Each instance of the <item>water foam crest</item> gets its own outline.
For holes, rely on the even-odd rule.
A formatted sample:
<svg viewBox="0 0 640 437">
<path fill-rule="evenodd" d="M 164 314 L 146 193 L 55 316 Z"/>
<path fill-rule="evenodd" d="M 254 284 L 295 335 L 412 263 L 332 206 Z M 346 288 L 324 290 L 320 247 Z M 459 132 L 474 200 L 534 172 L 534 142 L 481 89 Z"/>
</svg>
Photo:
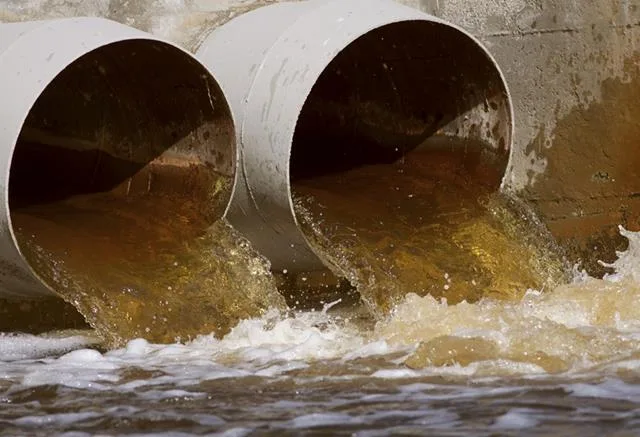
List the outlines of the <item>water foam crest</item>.
<svg viewBox="0 0 640 437">
<path fill-rule="evenodd" d="M 13 361 L 40 358 L 53 355 L 61 354 L 82 347 L 87 347 L 97 343 L 97 339 L 87 335 L 73 333 L 63 336 L 38 336 L 26 334 L 8 334 L 0 333 L 0 361 Z"/>
<path fill-rule="evenodd" d="M 350 352 L 363 348 L 366 343 L 366 339 L 358 330 L 341 319 L 332 317 L 325 311 L 318 311 L 302 312 L 288 316 L 276 311 L 270 311 L 262 317 L 242 321 L 226 336 L 219 343 L 219 347 L 226 352 L 236 352 L 245 359 L 264 361 L 287 360 L 311 360 L 340 358 Z"/>
<path fill-rule="evenodd" d="M 478 367 L 478 363 L 494 363 L 489 367 L 499 374 L 500 370 L 495 361 L 499 360 L 535 366 L 523 373 L 529 373 L 537 368 L 552 373 L 589 369 L 599 365 L 629 358 L 640 348 L 640 309 L 637 304 L 640 294 L 640 234 L 621 229 L 621 234 L 629 239 L 629 249 L 618 253 L 618 260 L 610 265 L 616 272 L 602 280 L 578 275 L 575 281 L 545 292 L 530 290 L 519 301 L 503 301 L 495 299 L 484 299 L 474 304 L 464 302 L 450 306 L 446 301 L 410 294 L 395 309 L 391 317 L 376 327 L 377 335 L 393 344 L 418 344 L 416 352 L 405 362 L 409 367 L 418 368 L 460 367 L 475 366 L 474 373 L 487 372 L 487 366 Z"/>
<path fill-rule="evenodd" d="M 614 273 L 605 275 L 604 279 L 613 282 L 618 282 L 626 278 L 630 279 L 636 283 L 640 283 L 640 232 L 634 232 L 626 230 L 623 226 L 619 226 L 619 233 L 627 239 L 629 243 L 627 250 L 623 251 L 616 251 L 617 259 L 611 263 L 607 263 L 600 261 L 600 265 L 614 269 Z"/>
</svg>

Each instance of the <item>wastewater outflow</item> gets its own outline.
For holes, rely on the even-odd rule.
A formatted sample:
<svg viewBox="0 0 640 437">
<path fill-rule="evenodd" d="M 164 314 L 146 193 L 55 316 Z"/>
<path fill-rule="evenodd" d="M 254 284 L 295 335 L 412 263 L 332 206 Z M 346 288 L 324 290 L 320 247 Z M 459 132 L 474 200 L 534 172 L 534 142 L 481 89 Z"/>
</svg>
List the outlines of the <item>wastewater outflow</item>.
<svg viewBox="0 0 640 437">
<path fill-rule="evenodd" d="M 7 257 L 2 272 L 21 281 L 26 298 L 30 287 L 42 294 L 48 291 L 32 280 L 33 276 L 77 310 L 110 348 L 121 345 L 131 338 L 145 337 L 158 342 L 186 341 L 208 331 L 222 336 L 242 319 L 258 316 L 270 308 L 284 308 L 284 301 L 277 291 L 265 260 L 222 219 L 232 192 L 236 155 L 233 125 L 226 102 L 217 83 L 197 60 L 174 46 L 102 19 L 74 19 L 23 25 L 34 27 L 17 41 L 42 33 L 85 33 L 87 26 L 100 30 L 95 50 L 90 50 L 91 42 L 81 43 L 80 56 L 65 58 L 58 51 L 46 55 L 55 63 L 54 74 L 43 68 L 40 80 L 23 79 L 22 89 L 43 87 L 19 126 L 10 162 L 7 197 L 11 244 L 5 242 L 4 253 L 19 248 L 19 259 Z M 59 323 L 79 321 L 67 308 L 36 303 L 8 307 L 18 313 L 2 323 L 7 324 L 34 313 L 62 311 Z M 17 68 L 30 71 L 42 61 L 34 50 Z M 55 325 L 55 320 L 48 320 L 45 325 Z"/>
<path fill-rule="evenodd" d="M 39 279 L 81 314 L 107 347 L 117 347 L 136 337 L 163 343 L 189 341 L 204 333 L 224 337 L 239 323 L 273 313 L 327 308 L 367 330 L 390 321 L 411 296 L 427 305 L 516 305 L 532 290 L 553 290 L 570 280 L 570 269 L 549 233 L 524 203 L 499 191 L 508 163 L 512 122 L 508 92 L 493 59 L 474 39 L 449 25 L 381 1 L 375 5 L 412 18 L 376 27 L 351 41 L 320 70 L 312 82 L 287 139 L 274 145 L 290 151 L 280 170 L 293 197 L 284 206 L 250 191 L 266 175 L 241 166 L 259 218 L 289 214 L 297 227 L 290 236 L 284 228 L 283 240 L 300 238 L 317 260 L 314 270 L 303 270 L 294 256 L 286 268 L 275 268 L 284 258 L 265 256 L 222 218 L 235 188 L 242 194 L 235 163 L 234 134 L 240 142 L 243 160 L 250 151 L 241 134 L 233 130 L 231 116 L 242 120 L 242 109 L 226 106 L 220 87 L 199 63 L 164 42 L 131 40 L 104 45 L 75 59 L 50 81 L 29 111 L 16 142 L 9 178 L 9 202 L 12 231 L 22 256 Z M 342 12 L 337 1 L 321 7 L 328 16 Z M 459 347 L 495 351 L 488 345 L 463 344 Z M 239 129 L 251 131 L 248 118 Z M 420 367 L 421 358 L 421 354 L 410 365 Z M 35 303 L 35 312 L 48 311 Z M 295 66 L 287 74 L 297 78 Z M 259 18 L 260 11 L 246 15 Z"/>
<path fill-rule="evenodd" d="M 484 298 L 515 300 L 521 298 L 528 289 L 552 289 L 569 279 L 567 265 L 553 239 L 531 211 L 516 200 L 495 191 L 502 175 L 495 157 L 482 157 L 482 145 L 466 140 L 433 138 L 392 164 L 373 164 L 326 176 L 299 181 L 294 186 L 295 205 L 301 224 L 314 248 L 336 276 L 348 279 L 372 313 L 381 318 L 402 302 L 407 293 L 433 297 L 454 304 L 464 301 L 474 303 Z"/>
<path fill-rule="evenodd" d="M 7 434 L 65 432 L 228 432 L 234 435 L 271 430 L 363 433 L 369 435 L 435 432 L 462 435 L 534 429 L 556 434 L 598 423 L 613 429 L 637 425 L 636 412 L 640 326 L 639 234 L 620 230 L 630 243 L 604 279 L 591 278 L 569 264 L 533 211 L 499 189 L 509 161 L 512 123 L 508 91 L 491 56 L 462 31 L 386 2 L 369 0 L 371 22 L 330 41 L 340 47 L 302 74 L 295 67 L 265 59 L 263 71 L 282 68 L 275 80 L 258 76 L 254 82 L 308 91 L 296 96 L 283 87 L 271 103 L 297 116 L 283 123 L 254 125 L 236 104 L 248 96 L 249 107 L 259 105 L 245 89 L 235 91 L 228 107 L 220 89 L 230 89 L 225 73 L 219 85 L 203 66 L 175 47 L 151 39 L 112 41 L 67 62 L 37 93 L 16 136 L 9 175 L 10 232 L 34 275 L 64 300 L 22 301 L 0 305 L 3 327 L 33 315 L 26 326 L 44 335 L 0 334 L 0 402 L 5 405 L 0 423 Z M 236 165 L 235 138 L 245 163 L 252 163 L 251 141 L 270 139 L 276 152 L 261 169 L 276 170 L 282 191 L 270 196 L 258 167 Z M 303 2 L 264 10 L 313 12 L 313 22 L 343 23 L 340 4 L 362 6 L 363 2 Z M 29 285 L 24 270 L 9 262 L 0 269 Z M 295 29 L 308 31 L 309 20 L 290 13 Z M 80 326 L 83 318 L 93 330 L 49 331 L 60 326 Z M 310 50 L 305 39 L 279 38 L 278 28 L 271 39 L 298 43 Z M 395 23 L 380 23 L 380 10 L 393 12 Z M 245 20 L 267 23 L 258 11 Z M 222 218 L 231 199 L 229 219 L 242 234 Z M 233 60 L 228 71 L 246 71 Z M 283 240 L 268 245 L 275 232 Z M 284 244 L 293 250 L 274 254 Z M 266 125 L 266 137 L 255 136 Z"/>
<path fill-rule="evenodd" d="M 475 40 L 454 27 L 384 0 L 376 6 L 407 17 L 395 23 L 378 26 L 349 42 L 309 83 L 309 93 L 292 127 L 290 141 L 273 145 L 290 151 L 277 178 L 288 177 L 293 207 L 263 198 L 255 207 L 259 218 L 288 215 L 296 227 L 279 233 L 282 241 L 303 241 L 315 271 L 304 270 L 293 251 L 273 257 L 277 241 L 267 248 L 266 257 L 222 218 L 234 190 L 233 174 L 238 167 L 245 180 L 237 178 L 230 218 L 235 225 L 244 182 L 256 201 L 263 196 L 281 197 L 282 192 L 253 193 L 252 188 L 266 176 L 254 169 L 236 166 L 233 135 L 238 134 L 244 160 L 250 161 L 245 136 L 232 131 L 231 112 L 238 123 L 242 110 L 227 107 L 218 83 L 195 61 L 163 42 L 121 41 L 88 52 L 66 66 L 40 94 L 24 121 L 11 162 L 9 200 L 12 230 L 22 256 L 39 279 L 78 311 L 109 347 L 117 347 L 136 337 L 164 343 L 189 340 L 207 332 L 223 338 L 236 324 L 271 311 L 318 309 L 333 301 L 343 314 L 368 326 L 386 319 L 409 293 L 453 304 L 493 299 L 516 302 L 530 289 L 552 289 L 569 278 L 560 250 L 527 206 L 499 192 L 509 157 L 511 119 L 509 94 L 494 61 Z M 344 14 L 338 1 L 321 7 L 327 15 Z M 279 222 L 255 224 L 249 236 Z M 288 72 L 295 79 L 299 65 Z M 248 120 L 239 129 L 251 131 Z M 265 249 L 263 237 L 256 247 Z M 35 312 L 48 311 L 35 304 Z M 239 227 L 246 230 L 246 216 Z"/>
</svg>

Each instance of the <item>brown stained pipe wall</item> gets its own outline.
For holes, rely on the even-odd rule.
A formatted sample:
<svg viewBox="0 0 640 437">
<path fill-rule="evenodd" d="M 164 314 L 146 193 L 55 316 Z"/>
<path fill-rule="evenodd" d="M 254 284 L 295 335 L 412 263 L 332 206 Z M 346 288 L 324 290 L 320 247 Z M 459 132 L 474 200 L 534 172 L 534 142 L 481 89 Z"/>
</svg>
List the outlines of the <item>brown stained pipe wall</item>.
<svg viewBox="0 0 640 437">
<path fill-rule="evenodd" d="M 615 248 L 624 248 L 625 241 L 615 237 L 617 224 L 621 224 L 633 230 L 640 230 L 640 177 L 636 160 L 640 129 L 636 121 L 640 116 L 640 79 L 637 62 L 640 39 L 640 6 L 631 0 L 596 0 L 586 1 L 544 0 L 403 0 L 402 2 L 460 25 L 481 39 L 498 60 L 509 84 L 515 108 L 514 158 L 506 187 L 518 193 L 534 205 L 555 235 L 573 249 L 574 256 L 582 258 L 591 272 L 602 273 L 596 259 L 612 260 Z M 225 22 L 241 12 L 277 1 L 261 0 L 185 0 L 180 4 L 159 6 L 152 0 L 69 1 L 45 0 L 30 2 L 29 10 L 21 0 L 5 0 L 0 9 L 0 20 L 23 20 L 56 16 L 95 15 L 107 17 L 170 39 L 194 50 L 206 35 L 204 30 Z"/>
</svg>

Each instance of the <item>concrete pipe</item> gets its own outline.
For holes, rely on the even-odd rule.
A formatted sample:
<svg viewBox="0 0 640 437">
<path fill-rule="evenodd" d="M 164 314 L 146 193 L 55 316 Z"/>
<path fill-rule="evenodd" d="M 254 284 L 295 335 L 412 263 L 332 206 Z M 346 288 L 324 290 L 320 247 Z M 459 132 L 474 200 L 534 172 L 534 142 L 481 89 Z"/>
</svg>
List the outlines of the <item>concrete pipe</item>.
<svg viewBox="0 0 640 437">
<path fill-rule="evenodd" d="M 236 186 L 228 215 L 230 222 L 248 237 L 258 249 L 270 259 L 274 270 L 311 271 L 324 268 L 298 224 L 292 201 L 292 187 L 300 177 L 340 171 L 340 167 L 396 157 L 435 135 L 474 138 L 505 157 L 496 190 L 500 187 L 510 154 L 513 119 L 511 102 L 504 78 L 494 59 L 478 40 L 455 25 L 388 0 L 312 0 L 307 2 L 281 3 L 258 9 L 238 17 L 216 30 L 203 42 L 196 55 L 214 74 L 228 98 L 236 124 L 242 165 L 236 175 Z"/>
<path fill-rule="evenodd" d="M 234 129 L 229 109 L 218 85 L 205 67 L 183 50 L 153 36 L 108 20 L 92 18 L 76 18 L 49 21 L 0 24 L 0 136 L 0 260 L 0 298 L 32 298 L 51 294 L 50 285 L 42 277 L 39 265 L 26 251 L 26 239 L 36 235 L 45 239 L 62 229 L 72 236 L 74 228 L 90 234 L 94 223 L 81 219 L 81 208 L 73 199 L 87 199 L 96 193 L 108 193 L 110 202 L 93 211 L 94 216 L 120 213 L 122 228 L 112 225 L 107 229 L 99 229 L 102 247 L 83 247 L 71 237 L 67 238 L 69 260 L 104 256 L 105 264 L 118 257 L 118 251 L 135 239 L 130 226 L 140 218 L 130 211 L 125 214 L 119 208 L 147 201 L 145 208 L 135 213 L 152 215 L 156 221 L 170 220 L 178 214 L 181 206 L 171 202 L 182 194 L 197 205 L 194 220 L 206 227 L 225 213 L 231 194 L 236 157 Z M 112 248 L 111 258 L 96 252 L 107 246 Z M 150 240 L 142 243 L 145 249 L 163 242 Z M 163 209 L 152 209 L 158 201 L 167 202 Z M 218 184 L 216 193 L 211 185 L 214 178 Z"/>
</svg>

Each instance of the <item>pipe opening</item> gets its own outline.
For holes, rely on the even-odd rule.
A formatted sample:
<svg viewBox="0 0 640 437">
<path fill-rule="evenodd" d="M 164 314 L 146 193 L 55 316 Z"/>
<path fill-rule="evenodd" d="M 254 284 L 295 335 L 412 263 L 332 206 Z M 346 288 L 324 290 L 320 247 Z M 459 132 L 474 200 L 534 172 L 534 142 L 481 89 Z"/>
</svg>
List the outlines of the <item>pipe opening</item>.
<svg viewBox="0 0 640 437">
<path fill-rule="evenodd" d="M 200 204 L 197 214 L 210 223 L 223 215 L 231 189 L 218 193 L 214 202 L 210 202 L 212 181 L 223 180 L 230 181 L 234 173 L 235 157 L 232 136 L 232 122 L 221 92 L 205 69 L 182 52 L 164 43 L 144 40 L 133 40 L 110 44 L 86 54 L 71 64 L 54 79 L 39 97 L 27 117 L 16 145 L 11 165 L 9 190 L 10 206 L 14 211 L 43 204 L 62 202 L 77 196 L 106 193 L 124 198 L 167 197 L 192 198 Z"/>
<path fill-rule="evenodd" d="M 293 184 L 301 180 L 343 171 L 365 165 L 394 163 L 434 137 L 464 138 L 474 145 L 463 143 L 459 146 L 469 153 L 482 153 L 491 156 L 497 170 L 490 182 L 497 190 L 507 165 L 511 131 L 510 107 L 506 89 L 496 65 L 476 42 L 460 31 L 447 25 L 425 21 L 410 21 L 391 24 L 374 30 L 357 39 L 336 56 L 317 81 L 306 101 L 297 123 L 291 155 L 290 176 Z"/>
<path fill-rule="evenodd" d="M 9 180 L 9 202 L 12 227 L 20 251 L 42 281 L 80 309 L 84 315 L 100 311 L 104 305 L 112 305 L 113 324 L 132 315 L 137 309 L 123 300 L 117 309 L 119 296 L 146 296 L 150 308 L 154 299 L 152 291 L 164 275 L 175 275 L 168 266 L 177 265 L 176 253 L 181 253 L 224 215 L 231 194 L 235 167 L 235 137 L 230 112 L 220 88 L 204 67 L 187 54 L 169 44 L 150 40 L 126 40 L 103 46 L 84 55 L 66 67 L 41 93 L 25 120 L 12 157 Z M 86 290 L 71 290 L 65 278 L 67 274 L 83 279 Z M 83 293 L 98 295 L 86 299 Z"/>
<path fill-rule="evenodd" d="M 319 77 L 306 101 L 298 119 L 290 159 L 290 178 L 297 220 L 310 245 L 337 276 L 347 278 L 374 311 L 387 311 L 408 292 L 447 298 L 451 303 L 476 300 L 489 293 L 501 294 L 540 285 L 540 270 L 534 261 L 513 269 L 513 278 L 497 271 L 496 265 L 506 265 L 526 249 L 513 245 L 509 230 L 517 228 L 515 215 L 493 197 L 499 190 L 508 163 L 511 131 L 511 113 L 509 95 L 497 66 L 477 42 L 454 27 L 432 21 L 408 21 L 386 25 L 361 36 L 338 54 Z M 495 218 L 501 214 L 513 224 L 497 223 Z M 524 282 L 522 289 L 513 285 L 519 281 Z"/>
</svg>

